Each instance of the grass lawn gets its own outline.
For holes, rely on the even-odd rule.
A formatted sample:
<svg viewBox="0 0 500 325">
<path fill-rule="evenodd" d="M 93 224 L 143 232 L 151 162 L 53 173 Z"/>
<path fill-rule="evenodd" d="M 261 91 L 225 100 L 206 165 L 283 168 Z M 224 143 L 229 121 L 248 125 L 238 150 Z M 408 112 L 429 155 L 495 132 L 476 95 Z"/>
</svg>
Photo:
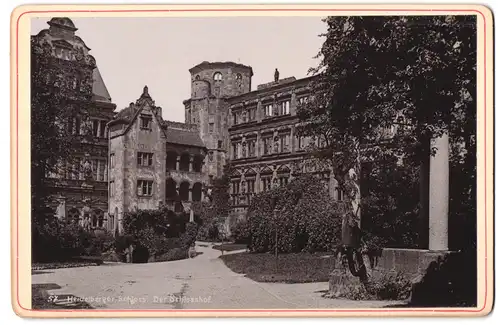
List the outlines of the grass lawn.
<svg viewBox="0 0 500 325">
<path fill-rule="evenodd" d="M 218 250 L 229 251 L 241 250 L 245 250 L 247 249 L 247 245 L 245 244 L 241 244 L 227 243 L 229 244 L 223 244 L 215 245 L 211 248 Z"/>
<path fill-rule="evenodd" d="M 236 273 L 245 274 L 249 278 L 255 281 L 262 282 L 304 283 L 313 282 L 327 282 L 330 274 L 334 268 L 335 262 L 334 256 L 326 253 L 322 254 L 299 253 L 295 254 L 282 254 L 278 256 L 278 273 L 276 269 L 275 255 L 268 253 L 240 253 L 220 256 L 220 257 L 229 268 Z"/>
</svg>

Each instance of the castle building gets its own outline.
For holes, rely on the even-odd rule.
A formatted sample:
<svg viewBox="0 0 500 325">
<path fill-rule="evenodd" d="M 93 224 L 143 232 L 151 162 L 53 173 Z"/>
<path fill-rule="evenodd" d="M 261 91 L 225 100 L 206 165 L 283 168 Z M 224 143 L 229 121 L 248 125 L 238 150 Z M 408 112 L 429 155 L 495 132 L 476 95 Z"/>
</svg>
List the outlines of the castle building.
<svg viewBox="0 0 500 325">
<path fill-rule="evenodd" d="M 156 105 L 146 86 L 138 99 L 117 113 L 89 48 L 75 33 L 77 29 L 69 18 L 53 18 L 49 23 L 50 27 L 32 38 L 40 47 L 48 51 L 62 63 L 66 62 L 76 67 L 78 62 L 84 62 L 85 71 L 77 72 L 89 74 L 87 89 L 91 94 L 89 101 L 92 107 L 89 123 L 95 140 L 78 155 L 79 164 L 72 163 L 60 174 L 47 175 L 59 195 L 53 207 L 59 217 L 77 221 L 92 229 L 105 228 L 114 233 L 122 231 L 124 213 L 140 209 L 154 209 L 164 204 L 175 212 L 188 213 L 193 220 L 192 204 L 203 200 L 212 180 L 223 175 L 224 166 L 230 163 L 232 168 L 230 196 L 233 209 L 232 219 L 225 222 L 227 231 L 235 218 L 244 215 L 254 195 L 277 185 L 284 185 L 301 173 L 314 173 L 322 180 L 332 196 L 340 200 L 343 196 L 337 188 L 331 171 L 307 167 L 305 149 L 311 139 L 298 138 L 296 128 L 299 121 L 296 115 L 297 106 L 308 99 L 310 78 L 296 79 L 292 77 L 280 79 L 278 70 L 275 71 L 274 81 L 252 88 L 253 69 L 249 66 L 232 62 L 202 62 L 189 70 L 191 78 L 191 97 L 183 102 L 185 110 L 185 124 L 162 119 L 162 108 Z M 82 122 L 77 117 L 68 124 L 75 133 L 80 134 Z M 74 76 L 66 76 L 66 83 L 75 84 Z"/>
<path fill-rule="evenodd" d="M 82 113 L 85 106 L 85 117 L 77 115 L 68 121 L 64 121 L 69 131 L 80 139 L 79 152 L 69 161 L 60 161 L 56 172 L 46 173 L 45 181 L 53 198 L 49 208 L 61 219 L 67 218 L 93 229 L 110 227 L 107 213 L 108 209 L 108 137 L 106 124 L 113 118 L 115 108 L 94 58 L 90 53 L 90 49 L 80 37 L 74 34 L 78 30 L 70 19 L 55 17 L 48 22 L 49 28 L 31 36 L 32 56 L 32 68 L 42 69 L 43 80 L 32 80 L 32 92 L 48 90 L 66 94 L 64 101 L 65 105 L 75 105 Z M 36 65 L 38 54 L 51 59 L 43 61 L 46 66 Z M 92 141 L 84 140 L 90 129 Z M 31 109 L 37 109 L 36 105 Z"/>
<path fill-rule="evenodd" d="M 191 77 L 191 98 L 184 101 L 186 121 L 199 125 L 200 135 L 208 150 L 207 172 L 209 179 L 222 176 L 224 164 L 230 163 L 232 168 L 230 196 L 233 209 L 233 219 L 241 217 L 247 209 L 253 196 L 257 193 L 270 189 L 273 185 L 285 185 L 294 177 L 301 173 L 313 173 L 319 177 L 328 189 L 332 197 L 342 201 L 343 197 L 330 170 L 307 165 L 305 149 L 312 139 L 297 137 L 296 127 L 299 122 L 296 112 L 299 104 L 307 101 L 310 93 L 309 84 L 313 77 L 298 79 L 292 77 L 280 79 L 278 70 L 275 71 L 274 81 L 258 86 L 256 90 L 251 90 L 253 71 L 251 67 L 231 62 L 202 62 L 189 70 Z M 227 220 L 226 228 L 234 221 Z"/>
<path fill-rule="evenodd" d="M 203 170 L 203 163 L 206 153 L 206 148 L 199 135 L 196 125 L 173 122 L 163 120 L 161 107 L 156 106 L 146 86 L 138 100 L 116 114 L 113 120 L 108 123 L 109 135 L 110 172 L 109 179 L 109 209 L 113 222 L 113 230 L 121 233 L 123 229 L 123 214 L 138 209 L 155 209 L 164 204 L 172 211 L 190 213 L 190 218 L 194 220 L 193 210 L 190 204 L 203 200 L 203 190 L 208 181 Z"/>
</svg>

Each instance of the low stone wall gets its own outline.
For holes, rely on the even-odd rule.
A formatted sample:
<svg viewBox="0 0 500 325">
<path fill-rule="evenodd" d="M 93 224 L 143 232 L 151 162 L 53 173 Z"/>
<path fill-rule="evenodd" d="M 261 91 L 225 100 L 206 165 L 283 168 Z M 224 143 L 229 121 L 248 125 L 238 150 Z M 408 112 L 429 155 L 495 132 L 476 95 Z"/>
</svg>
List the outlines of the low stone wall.
<svg viewBox="0 0 500 325">
<path fill-rule="evenodd" d="M 443 259 L 451 253 L 444 251 L 439 252 L 416 249 L 405 249 L 387 248 L 382 251 L 381 255 L 369 258 L 367 255 L 363 256 L 364 262 L 367 269 L 368 277 L 367 283 L 373 283 L 387 275 L 395 275 L 400 274 L 415 285 L 420 282 L 428 271 L 432 263 Z M 344 266 L 339 261 L 335 269 L 332 271 L 329 282 L 329 297 L 348 297 L 354 292 L 362 293 L 367 291 L 363 289 L 364 285 L 360 279 L 352 275 L 348 269 Z"/>
<path fill-rule="evenodd" d="M 431 263 L 438 260 L 446 257 L 451 252 L 443 251 L 433 251 L 417 249 L 407 249 L 387 248 L 382 251 L 381 256 L 375 258 L 373 267 L 373 271 L 399 273 L 404 273 L 411 277 L 421 276 L 425 274 Z"/>
</svg>

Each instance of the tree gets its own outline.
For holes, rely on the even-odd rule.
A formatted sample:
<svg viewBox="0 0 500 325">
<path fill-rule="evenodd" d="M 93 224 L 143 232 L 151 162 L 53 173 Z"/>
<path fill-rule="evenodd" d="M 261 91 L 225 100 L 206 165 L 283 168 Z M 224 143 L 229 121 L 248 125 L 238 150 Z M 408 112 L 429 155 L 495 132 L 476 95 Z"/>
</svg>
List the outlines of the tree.
<svg viewBox="0 0 500 325">
<path fill-rule="evenodd" d="M 224 222 L 228 217 L 231 209 L 229 189 L 231 169 L 231 167 L 228 163 L 224 168 L 222 176 L 214 179 L 209 189 L 206 194 L 208 198 L 208 202 L 194 203 L 193 207 L 195 214 L 200 216 L 202 226 L 199 232 L 200 240 L 206 240 L 208 239 L 213 240 L 219 236 L 218 231 L 218 225 Z"/>
<path fill-rule="evenodd" d="M 311 84 L 312 99 L 298 108 L 298 116 L 304 122 L 299 128 L 299 135 L 312 137 L 319 140 L 309 148 L 315 157 L 330 164 L 340 187 L 350 202 L 360 201 L 357 185 L 362 162 L 383 160 L 395 156 L 403 157 L 408 161 L 424 162 L 435 149 L 429 146 L 430 139 L 436 138 L 447 132 L 452 135 L 452 145 L 462 144 L 462 150 L 473 166 L 475 150 L 475 103 L 476 25 L 475 16 L 407 16 L 401 17 L 355 16 L 349 17 L 328 17 L 325 21 L 328 27 L 325 41 L 318 55 L 321 61 L 318 67 L 310 70 L 316 75 Z M 359 224 L 359 210 L 349 214 Z"/>
</svg>

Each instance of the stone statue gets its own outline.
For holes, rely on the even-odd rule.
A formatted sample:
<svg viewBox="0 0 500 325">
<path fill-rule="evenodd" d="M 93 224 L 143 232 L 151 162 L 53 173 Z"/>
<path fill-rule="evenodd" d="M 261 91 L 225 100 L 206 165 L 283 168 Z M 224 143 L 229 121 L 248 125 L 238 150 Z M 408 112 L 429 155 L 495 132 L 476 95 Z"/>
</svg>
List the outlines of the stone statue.
<svg viewBox="0 0 500 325">
<path fill-rule="evenodd" d="M 279 80 L 279 72 L 277 68 L 275 69 L 274 78 L 275 82 L 278 82 Z"/>
<path fill-rule="evenodd" d="M 241 184 L 242 194 L 245 194 L 246 192 L 246 183 L 245 181 L 241 181 Z"/>
<path fill-rule="evenodd" d="M 279 152 L 279 138 L 277 135 L 274 139 L 274 152 L 277 153 Z"/>
<path fill-rule="evenodd" d="M 246 123 L 247 121 L 247 110 L 243 110 L 242 113 L 242 123 Z"/>
<path fill-rule="evenodd" d="M 89 157 L 87 157 L 83 166 L 83 172 L 84 178 L 87 182 L 88 181 L 92 180 L 93 176 L 93 173 L 92 166 L 88 158 Z"/>
<path fill-rule="evenodd" d="M 246 142 L 243 142 L 242 145 L 242 155 L 245 159 L 246 156 L 247 146 Z"/>
</svg>

